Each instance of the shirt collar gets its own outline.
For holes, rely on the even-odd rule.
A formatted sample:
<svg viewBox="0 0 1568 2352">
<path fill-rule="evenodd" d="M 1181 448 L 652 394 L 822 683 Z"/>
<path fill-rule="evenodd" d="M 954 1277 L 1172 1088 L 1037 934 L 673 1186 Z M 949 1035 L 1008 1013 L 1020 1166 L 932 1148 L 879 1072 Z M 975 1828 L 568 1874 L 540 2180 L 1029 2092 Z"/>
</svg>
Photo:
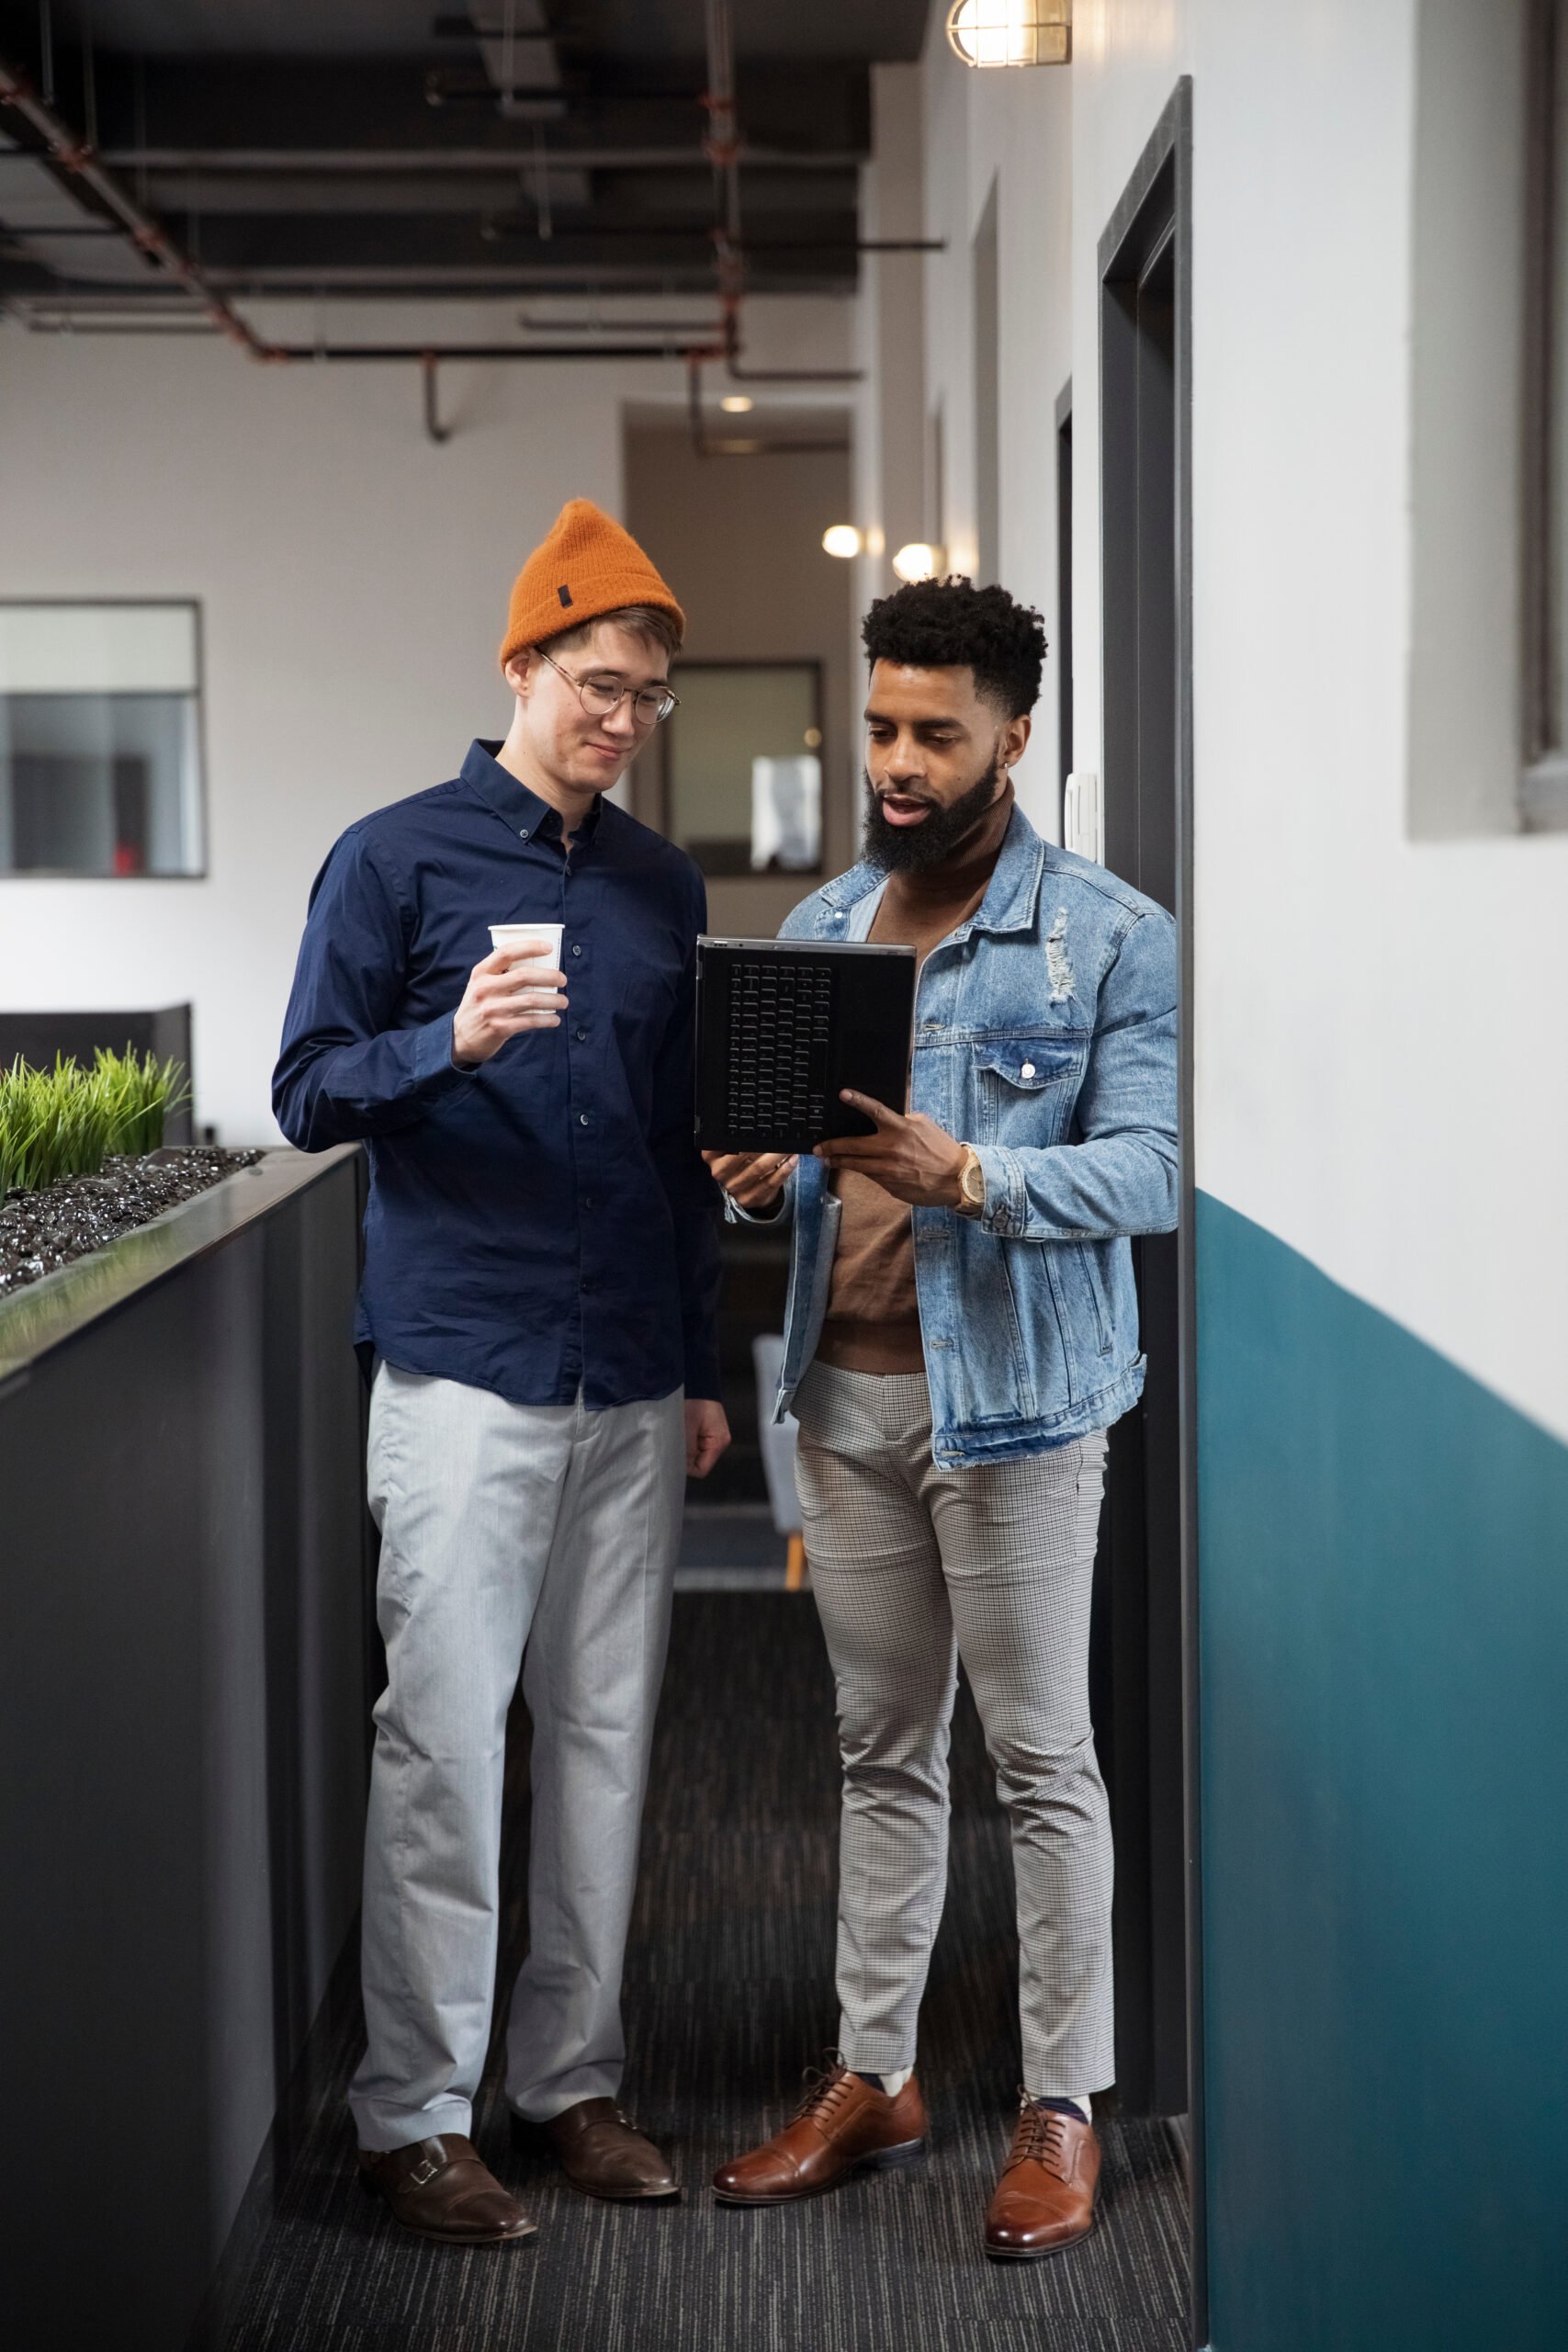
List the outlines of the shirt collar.
<svg viewBox="0 0 1568 2352">
<path fill-rule="evenodd" d="M 986 895 L 970 925 L 960 927 L 959 935 L 966 935 L 970 927 L 997 933 L 1024 929 L 1033 922 L 1045 848 L 1015 801 Z M 818 897 L 830 910 L 846 913 L 872 893 L 879 894 L 887 878 L 882 867 L 864 860 L 822 887 Z"/>
<path fill-rule="evenodd" d="M 981 905 L 973 920 L 973 927 L 991 933 L 1026 930 L 1034 922 L 1042 873 L 1045 860 L 1044 845 L 1019 807 L 1015 803 L 994 872 Z"/>
<path fill-rule="evenodd" d="M 513 833 L 523 838 L 559 839 L 562 828 L 560 814 L 498 762 L 501 741 L 474 740 L 460 770 L 464 781 L 494 808 Z M 603 795 L 595 795 L 581 822 L 577 836 L 580 844 L 592 836 L 603 808 Z"/>
</svg>

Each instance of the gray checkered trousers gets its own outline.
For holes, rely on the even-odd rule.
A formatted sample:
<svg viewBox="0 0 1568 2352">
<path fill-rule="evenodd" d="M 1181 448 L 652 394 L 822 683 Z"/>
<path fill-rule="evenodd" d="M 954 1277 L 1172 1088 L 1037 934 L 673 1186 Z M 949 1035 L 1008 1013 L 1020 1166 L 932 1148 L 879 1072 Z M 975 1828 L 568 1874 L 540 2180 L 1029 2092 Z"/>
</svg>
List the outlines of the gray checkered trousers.
<svg viewBox="0 0 1568 2352">
<path fill-rule="evenodd" d="M 843 1776 L 837 1962 L 840 2047 L 851 2068 L 886 2074 L 915 2064 L 917 2018 L 945 1893 L 949 1816 L 948 1749 L 958 1658 L 964 1660 L 1010 1825 L 1020 1948 L 1022 2082 L 1032 2096 L 1066 2095 L 1107 2087 L 1114 2078 L 1111 1921 L 1112 1856 L 1108 1808 L 1093 1746 L 1087 1690 L 1090 1591 L 1107 1451 L 1103 1433 L 1078 1438 L 1037 1456 L 942 1472 L 931 1462 L 930 1399 L 924 1376 L 860 1374 L 816 1363 L 795 1400 L 801 1429 L 797 1470 L 807 1556 L 836 1682 Z"/>
</svg>

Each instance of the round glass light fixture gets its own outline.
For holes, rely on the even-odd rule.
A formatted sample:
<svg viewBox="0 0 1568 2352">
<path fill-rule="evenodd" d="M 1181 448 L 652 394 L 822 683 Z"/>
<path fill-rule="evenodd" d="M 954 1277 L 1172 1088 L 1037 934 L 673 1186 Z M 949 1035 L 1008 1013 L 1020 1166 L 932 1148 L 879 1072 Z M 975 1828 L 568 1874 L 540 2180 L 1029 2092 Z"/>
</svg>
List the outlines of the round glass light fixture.
<svg viewBox="0 0 1568 2352">
<path fill-rule="evenodd" d="M 926 542 L 913 542 L 902 546 L 892 557 L 892 567 L 898 578 L 908 583 L 932 578 L 941 571 L 944 560 L 944 550 L 939 547 Z"/>
<path fill-rule="evenodd" d="M 859 529 L 851 524 L 835 524 L 824 531 L 821 542 L 822 548 L 829 555 L 841 559 L 852 559 L 862 551 L 863 537 Z"/>
<path fill-rule="evenodd" d="M 723 396 L 720 402 L 721 409 L 728 413 L 738 414 L 750 413 L 754 404 L 752 399 L 745 394 L 732 393 Z"/>
<path fill-rule="evenodd" d="M 953 0 L 946 17 L 947 42 L 960 61 L 973 69 L 1068 63 L 1071 57 L 1071 0 Z"/>
</svg>

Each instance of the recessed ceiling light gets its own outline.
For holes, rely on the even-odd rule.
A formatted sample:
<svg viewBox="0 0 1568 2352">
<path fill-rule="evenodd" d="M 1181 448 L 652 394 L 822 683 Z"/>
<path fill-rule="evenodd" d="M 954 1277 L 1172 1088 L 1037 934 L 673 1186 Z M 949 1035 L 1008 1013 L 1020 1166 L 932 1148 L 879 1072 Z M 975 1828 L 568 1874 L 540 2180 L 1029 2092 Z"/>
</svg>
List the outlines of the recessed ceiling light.
<svg viewBox="0 0 1568 2352">
<path fill-rule="evenodd" d="M 720 403 L 721 407 L 726 413 L 738 414 L 750 412 L 754 404 L 751 397 L 742 394 L 729 394 L 723 397 Z"/>
</svg>

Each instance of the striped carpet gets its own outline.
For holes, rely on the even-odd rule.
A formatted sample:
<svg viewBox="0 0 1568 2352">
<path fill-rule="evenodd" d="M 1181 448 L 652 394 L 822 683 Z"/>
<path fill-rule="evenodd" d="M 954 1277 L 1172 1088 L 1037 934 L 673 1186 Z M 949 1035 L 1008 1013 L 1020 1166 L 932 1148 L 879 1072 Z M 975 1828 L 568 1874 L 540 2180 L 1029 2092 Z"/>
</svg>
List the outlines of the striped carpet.
<svg viewBox="0 0 1568 2352">
<path fill-rule="evenodd" d="M 622 2209 L 577 2198 L 548 2170 L 509 2154 L 495 2048 L 476 2123 L 477 2144 L 538 2216 L 540 2237 L 524 2249 L 445 2249 L 407 2237 L 355 2187 L 341 2093 L 355 2052 L 347 2028 L 327 2057 L 325 2090 L 290 2130 L 291 2154 L 226 2338 L 231 2352 L 1185 2352 L 1186 2210 L 1176 2145 L 1166 2126 L 1134 2120 L 1104 2127 L 1105 2189 L 1096 2234 L 1070 2255 L 1042 2265 L 989 2265 L 979 2253 L 979 2222 L 1007 2137 L 1017 2062 L 1010 1887 L 1005 1841 L 973 1712 L 964 1698 L 953 1742 L 954 1815 L 950 1895 L 922 2019 L 921 2070 L 936 2135 L 929 2160 L 913 2171 L 869 2177 L 791 2211 L 720 2209 L 703 2188 L 716 2163 L 780 2122 L 835 2025 L 831 1989 L 836 1789 L 830 1678 L 808 1597 L 701 1591 L 678 1595 L 628 1967 L 629 2109 L 676 2156 L 689 2191 L 680 2207 Z M 506 1977 L 525 1941 L 525 1808 L 516 1806 L 506 1858 Z M 514 1772 L 520 1792 L 527 1767 L 521 1736 Z"/>
</svg>

